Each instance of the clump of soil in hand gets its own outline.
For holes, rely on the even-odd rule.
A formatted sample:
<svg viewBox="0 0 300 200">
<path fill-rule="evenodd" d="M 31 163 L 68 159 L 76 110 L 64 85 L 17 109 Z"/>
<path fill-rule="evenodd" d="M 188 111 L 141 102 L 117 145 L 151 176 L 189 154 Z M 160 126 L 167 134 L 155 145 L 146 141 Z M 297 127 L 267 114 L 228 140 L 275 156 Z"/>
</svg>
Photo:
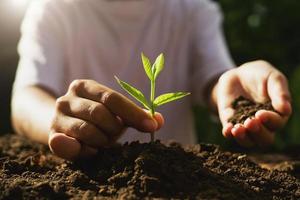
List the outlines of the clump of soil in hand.
<svg viewBox="0 0 300 200">
<path fill-rule="evenodd" d="M 229 123 L 236 124 L 240 123 L 243 124 L 245 120 L 254 116 L 255 116 L 255 113 L 260 110 L 268 110 L 276 112 L 271 103 L 271 101 L 269 101 L 265 103 L 259 103 L 251 101 L 242 96 L 241 96 L 234 100 L 233 104 L 232 102 L 232 107 L 235 111 L 234 115 L 228 120 Z"/>
<path fill-rule="evenodd" d="M 8 135 L 0 138 L 0 199 L 123 199 L 217 199 L 300 199 L 300 184 L 299 179 L 285 172 L 269 171 L 261 168 L 249 160 L 246 155 L 221 151 L 218 146 L 203 144 L 184 148 L 175 143 L 164 145 L 158 141 L 151 143 L 140 144 L 139 141 L 110 148 L 101 149 L 96 157 L 88 160 L 82 160 L 72 163 L 59 158 L 50 153 L 46 146 L 37 144 L 19 136 Z"/>
</svg>

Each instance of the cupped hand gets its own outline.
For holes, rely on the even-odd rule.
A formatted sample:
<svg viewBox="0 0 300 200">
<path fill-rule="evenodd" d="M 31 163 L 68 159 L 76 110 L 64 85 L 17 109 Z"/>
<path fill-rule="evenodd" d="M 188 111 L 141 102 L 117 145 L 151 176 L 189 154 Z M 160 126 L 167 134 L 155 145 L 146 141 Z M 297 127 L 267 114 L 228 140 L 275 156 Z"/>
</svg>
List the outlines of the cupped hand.
<svg viewBox="0 0 300 200">
<path fill-rule="evenodd" d="M 274 140 L 275 132 L 284 126 L 292 112 L 291 101 L 287 80 L 284 75 L 265 61 L 254 61 L 245 64 L 237 68 L 225 72 L 220 78 L 217 85 L 217 105 L 220 119 L 223 126 L 222 134 L 227 138 L 233 138 L 241 145 L 247 147 L 251 147 L 255 145 L 263 147 L 272 144 Z M 271 100 L 272 105 L 277 112 L 262 110 L 256 112 L 255 116 L 249 118 L 242 124 L 233 124 L 228 122 L 228 120 L 234 113 L 234 111 L 231 104 L 237 97 L 241 95 L 253 101 L 262 103 Z"/>
<path fill-rule="evenodd" d="M 154 132 L 162 126 L 164 122 L 163 116 L 157 112 L 153 118 L 147 112 L 119 93 L 92 80 L 75 80 L 70 85 L 68 92 L 63 96 L 57 99 L 56 106 L 55 116 L 52 123 L 49 139 L 49 147 L 56 155 L 69 160 L 73 160 L 80 157 L 87 157 L 96 154 L 98 148 L 109 146 L 116 142 L 118 138 L 122 135 L 128 126 L 132 127 L 142 132 Z"/>
</svg>

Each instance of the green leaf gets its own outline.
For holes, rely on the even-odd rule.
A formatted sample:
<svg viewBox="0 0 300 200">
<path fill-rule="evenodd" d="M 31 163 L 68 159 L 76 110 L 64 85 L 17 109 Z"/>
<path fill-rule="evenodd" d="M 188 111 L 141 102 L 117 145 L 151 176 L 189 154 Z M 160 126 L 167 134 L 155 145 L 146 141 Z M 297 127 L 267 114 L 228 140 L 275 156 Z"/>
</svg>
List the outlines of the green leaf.
<svg viewBox="0 0 300 200">
<path fill-rule="evenodd" d="M 149 103 L 147 101 L 145 97 L 142 92 L 137 89 L 134 87 L 123 81 L 119 79 L 115 75 L 115 78 L 120 86 L 128 93 L 142 104 L 146 109 L 150 109 Z"/>
<path fill-rule="evenodd" d="M 190 95 L 190 93 L 182 92 L 178 92 L 174 93 L 168 93 L 158 96 L 154 101 L 154 105 L 157 107 L 170 102 L 173 101 L 177 100 L 184 97 L 188 95 Z"/>
<path fill-rule="evenodd" d="M 147 75 L 150 80 L 153 80 L 153 76 L 151 68 L 151 63 L 149 59 L 142 53 L 141 56 L 144 69 Z"/>
<path fill-rule="evenodd" d="M 152 72 L 154 75 L 154 80 L 155 80 L 162 70 L 163 70 L 165 61 L 163 53 L 161 53 L 157 58 L 152 68 L 153 68 Z"/>
</svg>

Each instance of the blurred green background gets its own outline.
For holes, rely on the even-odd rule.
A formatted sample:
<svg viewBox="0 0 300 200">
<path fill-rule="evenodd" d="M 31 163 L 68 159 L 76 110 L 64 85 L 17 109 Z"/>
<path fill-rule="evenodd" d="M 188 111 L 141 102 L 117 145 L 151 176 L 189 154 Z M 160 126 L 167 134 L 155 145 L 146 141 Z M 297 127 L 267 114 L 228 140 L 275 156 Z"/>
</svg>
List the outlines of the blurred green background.
<svg viewBox="0 0 300 200">
<path fill-rule="evenodd" d="M 287 126 L 277 138 L 276 146 L 280 148 L 288 144 L 300 144 L 300 55 L 300 30 L 299 26 L 300 22 L 300 1 L 294 0 L 289 0 L 285 1 L 281 0 L 217 0 L 224 12 L 224 29 L 230 50 L 235 61 L 238 65 L 250 60 L 263 59 L 267 60 L 277 67 L 287 76 L 289 80 L 293 98 L 293 106 L 294 112 Z M 11 92 L 11 88 L 18 59 L 16 48 L 19 37 L 19 28 L 26 6 L 28 0 L 0 0 L 0 88 L 1 93 L 0 100 L 0 133 L 11 132 L 11 128 L 9 118 L 10 112 L 9 105 Z M 226 141 L 222 138 L 220 125 L 217 120 L 210 116 L 204 108 L 195 108 L 197 129 L 202 142 L 208 142 L 226 145 Z"/>
<path fill-rule="evenodd" d="M 289 0 L 285 1 L 281 0 L 245 0 L 241 1 L 237 0 L 218 0 L 219 3 L 223 10 L 224 16 L 224 29 L 227 41 L 232 55 L 237 65 L 239 65 L 245 62 L 257 59 L 263 59 L 268 61 L 278 68 L 288 77 L 293 99 L 293 114 L 288 124 L 276 138 L 276 148 L 282 148 L 288 145 L 293 145 L 300 144 L 300 25 L 300 1 L 294 0 Z M 220 125 L 216 119 L 207 117 L 207 111 L 203 108 L 196 108 L 197 129 L 202 142 L 206 142 L 217 143 L 223 145 L 229 144 L 222 138 Z"/>
</svg>

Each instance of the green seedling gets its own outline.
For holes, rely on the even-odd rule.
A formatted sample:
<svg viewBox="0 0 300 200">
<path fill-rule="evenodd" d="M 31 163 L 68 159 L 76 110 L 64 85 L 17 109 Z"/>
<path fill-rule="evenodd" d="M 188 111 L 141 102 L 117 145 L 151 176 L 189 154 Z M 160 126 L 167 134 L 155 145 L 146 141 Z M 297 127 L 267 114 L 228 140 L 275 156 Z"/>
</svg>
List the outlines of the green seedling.
<svg viewBox="0 0 300 200">
<path fill-rule="evenodd" d="M 155 98 L 156 79 L 164 67 L 164 63 L 165 59 L 163 54 L 160 54 L 156 59 L 156 60 L 152 66 L 151 62 L 142 52 L 141 56 L 144 69 L 146 74 L 150 81 L 151 91 L 150 96 L 150 100 L 148 101 L 143 93 L 139 90 L 127 83 L 121 80 L 115 76 L 116 79 L 119 85 L 128 93 L 138 101 L 148 110 L 149 110 L 153 118 L 156 109 L 157 108 L 162 105 L 182 98 L 190 94 L 191 93 L 183 92 L 169 93 L 163 94 Z M 155 141 L 154 140 L 154 133 L 150 133 L 151 135 L 151 142 Z"/>
</svg>

